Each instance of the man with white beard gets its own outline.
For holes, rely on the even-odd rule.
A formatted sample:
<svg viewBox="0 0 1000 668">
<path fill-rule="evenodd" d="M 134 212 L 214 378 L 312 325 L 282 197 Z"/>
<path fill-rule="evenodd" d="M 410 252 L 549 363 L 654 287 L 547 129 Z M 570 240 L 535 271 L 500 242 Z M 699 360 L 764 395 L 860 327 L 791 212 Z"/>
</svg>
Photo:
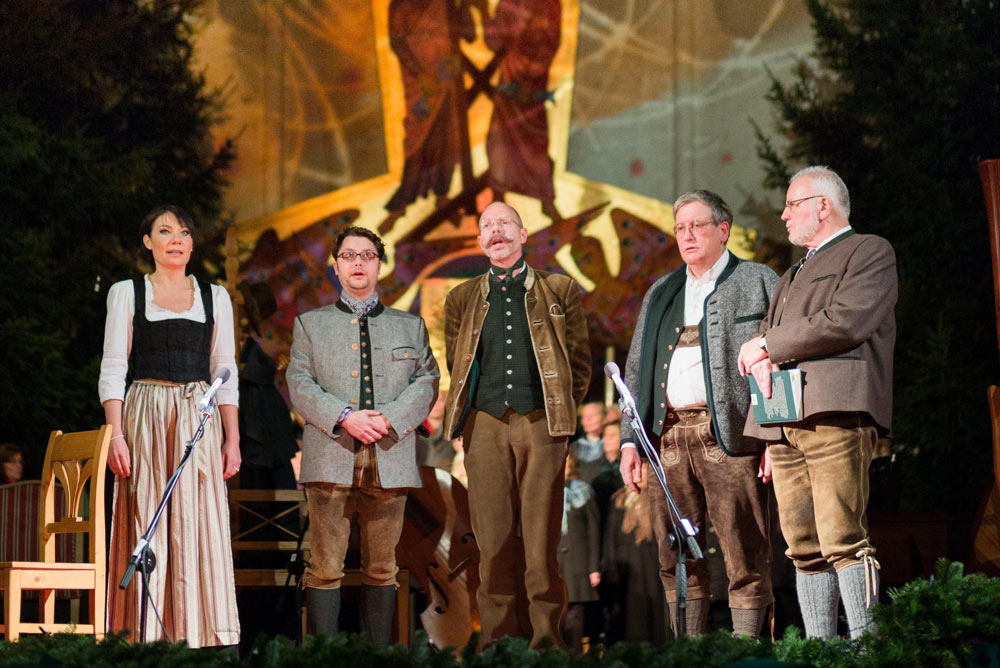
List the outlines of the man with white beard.
<svg viewBox="0 0 1000 668">
<path fill-rule="evenodd" d="M 843 600 L 852 638 L 874 628 L 869 608 L 878 598 L 878 567 L 867 531 L 866 508 L 869 492 L 868 470 L 877 439 L 887 433 L 891 425 L 893 352 L 896 330 L 893 310 L 897 297 L 896 255 L 887 239 L 855 232 L 849 221 L 851 199 L 844 181 L 828 167 L 812 166 L 795 173 L 787 190 L 783 216 L 791 243 L 808 248 L 806 257 L 781 277 L 757 336 L 742 345 L 738 362 L 740 373 L 753 373 L 765 396 L 771 396 L 771 371 L 796 368 L 802 372 L 802 420 L 776 425 L 758 425 L 750 412 L 744 434 L 768 442 L 781 528 L 797 571 L 796 586 L 807 636 L 828 639 L 835 635 L 838 601 Z"/>
</svg>

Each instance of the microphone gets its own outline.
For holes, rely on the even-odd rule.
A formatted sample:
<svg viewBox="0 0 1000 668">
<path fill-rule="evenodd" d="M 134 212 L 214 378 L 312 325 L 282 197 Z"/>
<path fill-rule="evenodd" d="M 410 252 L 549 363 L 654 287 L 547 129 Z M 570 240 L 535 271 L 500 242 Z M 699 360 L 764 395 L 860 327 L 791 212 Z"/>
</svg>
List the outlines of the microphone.
<svg viewBox="0 0 1000 668">
<path fill-rule="evenodd" d="M 228 380 L 231 374 L 228 369 L 223 368 L 219 373 L 208 390 L 203 396 L 198 405 L 199 411 L 204 412 L 208 410 L 221 386 Z"/>
<path fill-rule="evenodd" d="M 633 396 L 623 381 L 620 374 L 620 370 L 617 364 L 613 362 L 608 362 L 604 368 L 605 375 L 611 380 L 617 389 L 621 398 L 627 406 L 634 407 L 635 403 Z"/>
</svg>

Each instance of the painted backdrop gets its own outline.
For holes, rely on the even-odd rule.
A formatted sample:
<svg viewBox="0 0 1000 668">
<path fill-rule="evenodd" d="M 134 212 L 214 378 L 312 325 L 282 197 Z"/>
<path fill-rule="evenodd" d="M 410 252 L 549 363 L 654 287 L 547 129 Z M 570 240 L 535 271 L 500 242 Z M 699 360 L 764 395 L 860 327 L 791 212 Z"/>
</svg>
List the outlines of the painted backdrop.
<svg viewBox="0 0 1000 668">
<path fill-rule="evenodd" d="M 436 356 L 444 362 L 441 309 L 448 288 L 487 267 L 475 238 L 477 210 L 501 197 L 520 211 L 529 231 L 528 260 L 535 267 L 567 273 L 582 284 L 595 358 L 603 361 L 608 346 L 624 355 L 643 293 L 655 279 L 679 265 L 669 203 L 683 191 L 701 186 L 720 192 L 738 213 L 730 249 L 747 258 L 762 237 L 783 237 L 778 196 L 762 193 L 750 118 L 768 126 L 766 66 L 780 74 L 808 52 L 811 34 L 802 0 L 285 0 L 214 0 L 197 52 L 210 80 L 230 91 L 230 117 L 218 136 L 237 136 L 239 158 L 226 200 L 238 223 L 243 277 L 272 286 L 280 309 L 263 327 L 264 349 L 280 360 L 287 352 L 296 314 L 335 301 L 339 290 L 329 262 L 333 238 L 344 225 L 359 224 L 380 231 L 391 252 L 379 281 L 385 302 L 424 315 L 430 328 Z"/>
</svg>

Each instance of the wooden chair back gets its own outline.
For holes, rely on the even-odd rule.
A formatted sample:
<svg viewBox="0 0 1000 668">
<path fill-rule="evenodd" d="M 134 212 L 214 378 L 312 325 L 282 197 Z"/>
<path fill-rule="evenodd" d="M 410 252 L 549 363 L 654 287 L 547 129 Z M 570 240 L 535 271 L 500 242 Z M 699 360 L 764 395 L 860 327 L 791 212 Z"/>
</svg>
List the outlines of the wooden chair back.
<svg viewBox="0 0 1000 668">
<path fill-rule="evenodd" d="M 21 633 L 50 633 L 71 630 L 103 637 L 105 629 L 107 562 L 105 542 L 105 479 L 111 429 L 108 424 L 97 430 L 65 434 L 57 430 L 50 435 L 43 469 L 38 510 L 38 561 L 12 561 L 0 563 L 0 586 L 4 594 L 4 633 L 8 641 L 16 641 Z M 55 594 L 56 590 L 79 590 L 89 592 L 89 624 L 55 623 Z M 56 546 L 67 537 L 87 537 L 87 560 L 79 563 L 57 561 L 62 555 Z M 33 590 L 38 592 L 40 621 L 23 622 L 21 612 L 22 593 Z M 61 491 L 62 507 L 57 515 L 57 490 Z M 84 508 L 84 497 L 90 502 Z"/>
<path fill-rule="evenodd" d="M 48 563 L 56 562 L 56 537 L 66 534 L 89 534 L 87 561 L 106 573 L 105 526 L 105 485 L 111 430 L 110 425 L 104 425 L 98 430 L 83 432 L 67 433 L 57 430 L 50 435 L 42 476 L 41 501 L 39 509 L 39 560 Z M 57 520 L 56 506 L 57 480 L 63 490 L 64 505 Z M 82 501 L 89 481 L 90 482 L 86 517 Z"/>
</svg>

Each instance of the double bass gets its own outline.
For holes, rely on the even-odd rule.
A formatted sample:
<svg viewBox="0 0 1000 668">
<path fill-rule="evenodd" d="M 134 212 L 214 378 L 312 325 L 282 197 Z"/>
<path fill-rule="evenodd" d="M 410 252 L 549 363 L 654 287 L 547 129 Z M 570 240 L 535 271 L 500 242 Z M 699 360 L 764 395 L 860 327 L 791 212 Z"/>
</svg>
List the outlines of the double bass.
<svg viewBox="0 0 1000 668">
<path fill-rule="evenodd" d="M 403 530 L 397 549 L 397 563 L 417 578 L 428 599 L 428 606 L 420 615 L 422 625 L 434 646 L 441 647 L 454 646 L 460 650 L 466 645 L 472 633 L 481 629 L 476 594 L 479 584 L 479 550 L 472 531 L 468 502 L 468 493 L 464 486 L 447 471 L 425 466 L 419 468 L 423 487 L 410 490 L 406 506 Z"/>
</svg>

